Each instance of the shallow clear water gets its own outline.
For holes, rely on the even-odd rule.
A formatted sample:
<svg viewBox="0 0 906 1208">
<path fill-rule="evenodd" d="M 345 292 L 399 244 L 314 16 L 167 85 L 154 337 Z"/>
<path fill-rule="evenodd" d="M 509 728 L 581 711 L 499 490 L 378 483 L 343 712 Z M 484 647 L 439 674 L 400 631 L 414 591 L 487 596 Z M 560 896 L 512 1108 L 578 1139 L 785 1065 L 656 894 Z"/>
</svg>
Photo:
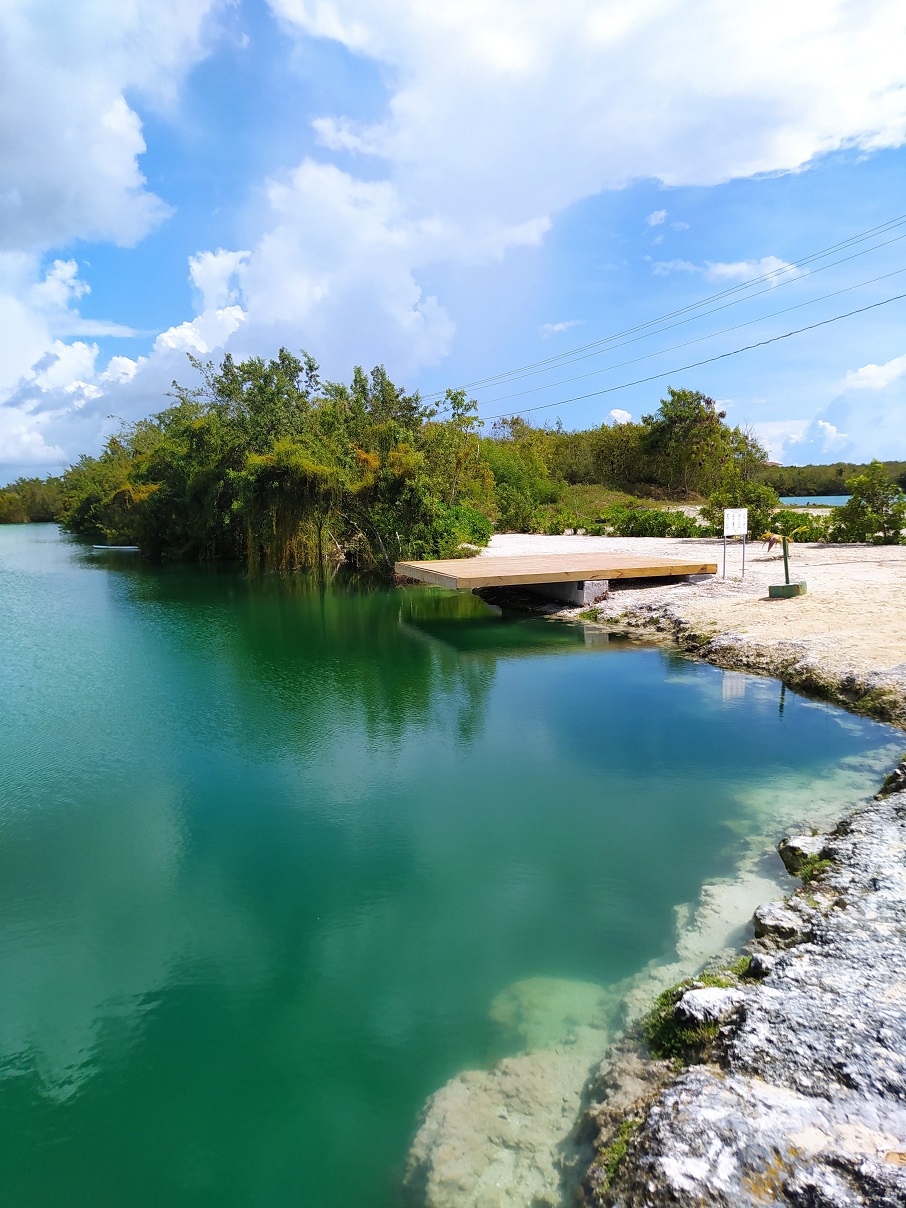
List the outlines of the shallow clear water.
<svg viewBox="0 0 906 1208">
<path fill-rule="evenodd" d="M 817 495 L 813 496 L 803 496 L 781 497 L 780 504 L 787 506 L 821 506 L 834 507 L 846 505 L 850 497 L 845 495 Z"/>
<path fill-rule="evenodd" d="M 427 590 L 322 590 L 306 577 L 248 582 L 239 573 L 145 567 L 134 555 L 88 551 L 48 526 L 0 527 L 0 1199 L 16 1208 L 73 1206 L 379 1208 L 391 1203 L 412 1126 L 424 1097 L 461 1068 L 489 1063 L 519 1045 L 489 1005 L 514 982 L 539 976 L 609 985 L 671 950 L 676 905 L 695 898 L 704 880 L 730 872 L 743 844 L 781 804 L 796 819 L 808 814 L 809 785 L 841 781 L 869 793 L 897 746 L 889 729 L 783 693 L 775 682 L 730 674 L 652 649 L 604 642 L 588 629 L 499 615 L 474 597 Z"/>
</svg>

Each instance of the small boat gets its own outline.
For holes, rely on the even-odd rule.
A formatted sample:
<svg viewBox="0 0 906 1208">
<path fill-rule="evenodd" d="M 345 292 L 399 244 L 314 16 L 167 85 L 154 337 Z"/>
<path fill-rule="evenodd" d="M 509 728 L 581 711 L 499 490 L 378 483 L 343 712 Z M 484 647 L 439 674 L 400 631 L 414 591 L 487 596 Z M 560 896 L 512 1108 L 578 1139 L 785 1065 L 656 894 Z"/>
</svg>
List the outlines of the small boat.
<svg viewBox="0 0 906 1208">
<path fill-rule="evenodd" d="M 105 545 L 95 544 L 91 547 L 95 550 L 114 551 L 121 552 L 140 553 L 140 547 L 132 545 Z"/>
</svg>

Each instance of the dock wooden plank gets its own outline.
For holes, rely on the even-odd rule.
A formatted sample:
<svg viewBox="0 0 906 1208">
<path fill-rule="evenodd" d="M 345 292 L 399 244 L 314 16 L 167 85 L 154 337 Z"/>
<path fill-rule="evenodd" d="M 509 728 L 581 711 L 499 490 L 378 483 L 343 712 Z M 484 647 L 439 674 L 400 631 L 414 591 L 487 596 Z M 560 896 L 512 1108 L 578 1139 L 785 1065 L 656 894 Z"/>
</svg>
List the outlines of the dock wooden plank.
<svg viewBox="0 0 906 1208">
<path fill-rule="evenodd" d="M 668 577 L 717 573 L 717 563 L 669 558 L 648 558 L 629 555 L 593 553 L 506 556 L 491 555 L 465 559 L 397 562 L 394 569 L 398 575 L 444 587 L 466 589 L 477 587 L 570 582 L 651 577 Z"/>
</svg>

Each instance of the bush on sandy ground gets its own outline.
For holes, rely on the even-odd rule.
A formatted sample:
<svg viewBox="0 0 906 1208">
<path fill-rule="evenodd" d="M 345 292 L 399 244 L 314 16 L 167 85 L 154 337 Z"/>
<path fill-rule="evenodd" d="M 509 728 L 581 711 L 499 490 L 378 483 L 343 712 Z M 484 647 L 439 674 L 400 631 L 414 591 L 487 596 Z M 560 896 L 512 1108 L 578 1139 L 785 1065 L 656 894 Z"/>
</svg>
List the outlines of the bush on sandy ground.
<svg viewBox="0 0 906 1208">
<path fill-rule="evenodd" d="M 896 483 L 892 481 L 884 465 L 876 460 L 871 463 L 865 473 L 847 480 L 846 484 L 851 493 L 849 501 L 843 506 L 833 509 L 829 526 L 831 540 L 838 541 L 870 542 L 877 544 L 900 544 L 903 539 L 903 530 L 906 525 L 906 498 Z"/>
</svg>

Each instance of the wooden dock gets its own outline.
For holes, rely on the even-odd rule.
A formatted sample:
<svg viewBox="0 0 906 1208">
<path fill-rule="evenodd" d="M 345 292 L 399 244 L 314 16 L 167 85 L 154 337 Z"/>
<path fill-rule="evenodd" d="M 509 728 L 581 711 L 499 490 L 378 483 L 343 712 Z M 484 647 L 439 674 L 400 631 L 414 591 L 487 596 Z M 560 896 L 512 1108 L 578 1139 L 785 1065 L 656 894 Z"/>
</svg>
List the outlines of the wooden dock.
<svg viewBox="0 0 906 1208">
<path fill-rule="evenodd" d="M 700 574 L 716 574 L 717 563 L 605 553 L 570 553 L 514 556 L 481 556 L 463 559 L 399 562 L 395 564 L 395 572 L 399 576 L 453 589 L 468 590 L 479 587 L 577 583 L 621 579 L 681 577 Z"/>
</svg>

